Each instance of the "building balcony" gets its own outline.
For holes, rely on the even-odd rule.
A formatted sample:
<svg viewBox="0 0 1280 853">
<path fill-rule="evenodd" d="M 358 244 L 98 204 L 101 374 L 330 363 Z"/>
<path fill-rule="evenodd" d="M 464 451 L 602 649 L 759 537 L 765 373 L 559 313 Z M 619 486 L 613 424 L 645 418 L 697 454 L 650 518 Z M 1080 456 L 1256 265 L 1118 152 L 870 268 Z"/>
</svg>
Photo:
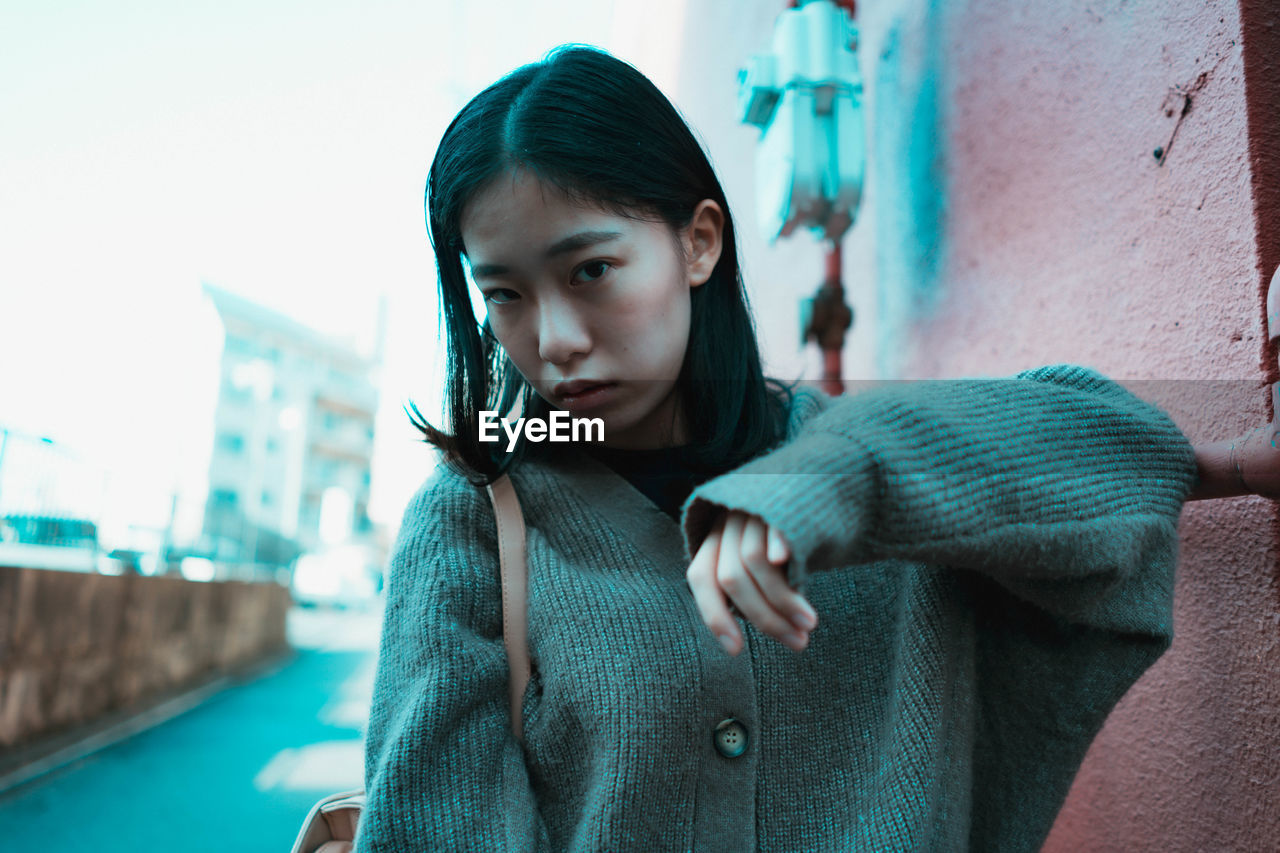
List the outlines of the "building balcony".
<svg viewBox="0 0 1280 853">
<path fill-rule="evenodd" d="M 371 421 L 376 413 L 378 401 L 377 389 L 369 385 L 360 386 L 354 383 L 329 384 L 317 389 L 314 400 L 317 409 L 334 412 L 345 416 L 361 418 Z"/>
</svg>

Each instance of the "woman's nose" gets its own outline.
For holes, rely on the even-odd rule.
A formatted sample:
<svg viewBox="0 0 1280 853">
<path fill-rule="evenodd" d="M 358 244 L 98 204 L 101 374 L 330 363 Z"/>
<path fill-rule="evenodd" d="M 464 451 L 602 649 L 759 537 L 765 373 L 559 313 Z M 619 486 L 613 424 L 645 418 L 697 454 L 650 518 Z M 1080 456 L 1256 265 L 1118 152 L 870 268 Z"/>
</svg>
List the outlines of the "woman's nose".
<svg viewBox="0 0 1280 853">
<path fill-rule="evenodd" d="M 562 364 L 577 356 L 585 355 L 590 351 L 591 339 L 587 325 L 571 305 L 555 301 L 543 304 L 539 315 L 538 342 L 540 358 L 545 362 L 553 364 Z"/>
</svg>

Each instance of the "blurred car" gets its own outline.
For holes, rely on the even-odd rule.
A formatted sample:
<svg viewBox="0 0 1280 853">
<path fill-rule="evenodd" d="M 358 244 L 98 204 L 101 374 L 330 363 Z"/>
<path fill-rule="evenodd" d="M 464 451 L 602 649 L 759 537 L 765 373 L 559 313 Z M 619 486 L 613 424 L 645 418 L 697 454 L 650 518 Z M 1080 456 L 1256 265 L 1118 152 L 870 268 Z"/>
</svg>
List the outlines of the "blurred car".
<svg viewBox="0 0 1280 853">
<path fill-rule="evenodd" d="M 0 518 L 0 565 L 22 568 L 39 568 L 72 571 L 97 572 L 100 553 L 97 528 L 93 522 L 84 519 L 31 515 L 7 515 Z"/>
<path fill-rule="evenodd" d="M 321 552 L 303 554 L 297 560 L 292 572 L 291 589 L 295 603 L 305 606 L 365 607 L 378 596 L 380 574 L 375 570 L 371 570 L 370 551 L 366 546 L 349 545 L 330 548 Z"/>
</svg>

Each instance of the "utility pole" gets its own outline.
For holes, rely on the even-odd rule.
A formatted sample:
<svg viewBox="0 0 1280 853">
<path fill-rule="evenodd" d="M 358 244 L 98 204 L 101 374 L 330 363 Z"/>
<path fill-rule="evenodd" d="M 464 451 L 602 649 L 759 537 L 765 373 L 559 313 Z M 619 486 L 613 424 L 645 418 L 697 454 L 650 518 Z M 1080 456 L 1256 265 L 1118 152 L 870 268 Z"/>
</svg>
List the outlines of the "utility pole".
<svg viewBox="0 0 1280 853">
<path fill-rule="evenodd" d="M 2 481 L 4 468 L 3 467 L 3 461 L 8 442 L 9 430 L 4 427 L 0 427 L 0 481 Z"/>
</svg>

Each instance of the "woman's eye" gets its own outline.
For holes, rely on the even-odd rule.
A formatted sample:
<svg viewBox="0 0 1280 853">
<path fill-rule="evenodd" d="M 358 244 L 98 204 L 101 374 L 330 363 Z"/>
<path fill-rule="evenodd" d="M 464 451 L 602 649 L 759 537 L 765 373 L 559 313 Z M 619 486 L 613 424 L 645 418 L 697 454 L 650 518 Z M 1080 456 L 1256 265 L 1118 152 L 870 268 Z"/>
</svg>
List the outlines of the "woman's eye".
<svg viewBox="0 0 1280 853">
<path fill-rule="evenodd" d="M 583 280 L 587 282 L 591 282 L 603 277 L 612 266 L 609 262 L 599 260 L 595 260 L 587 263 L 578 269 L 577 276 L 584 276 Z"/>
<path fill-rule="evenodd" d="M 504 288 L 495 288 L 484 293 L 485 300 L 496 304 L 503 304 L 518 298 L 518 294 L 512 290 Z"/>
</svg>

